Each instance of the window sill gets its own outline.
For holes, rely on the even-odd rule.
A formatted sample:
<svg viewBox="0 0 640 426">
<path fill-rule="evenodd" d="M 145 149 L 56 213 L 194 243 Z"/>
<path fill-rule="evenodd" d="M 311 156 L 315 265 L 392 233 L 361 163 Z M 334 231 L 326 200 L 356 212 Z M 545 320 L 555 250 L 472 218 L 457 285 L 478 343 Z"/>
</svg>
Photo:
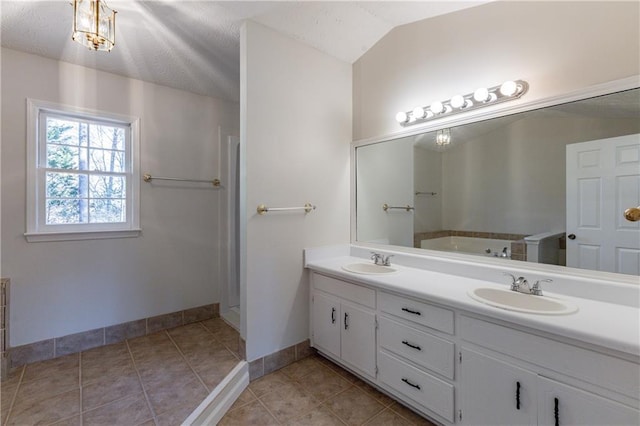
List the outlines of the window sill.
<svg viewBox="0 0 640 426">
<path fill-rule="evenodd" d="M 129 230 L 105 231 L 92 231 L 44 233 L 24 233 L 27 242 L 39 242 L 62 241 L 89 240 L 106 239 L 140 237 L 142 230 L 140 229 L 133 229 Z"/>
</svg>

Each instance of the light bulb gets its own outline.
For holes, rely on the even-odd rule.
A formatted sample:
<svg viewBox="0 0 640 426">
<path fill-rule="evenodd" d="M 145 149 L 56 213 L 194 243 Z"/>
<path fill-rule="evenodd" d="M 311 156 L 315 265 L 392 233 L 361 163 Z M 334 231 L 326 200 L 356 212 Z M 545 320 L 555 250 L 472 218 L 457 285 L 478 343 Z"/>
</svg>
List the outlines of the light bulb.
<svg viewBox="0 0 640 426">
<path fill-rule="evenodd" d="M 441 113 L 444 109 L 443 104 L 439 101 L 435 101 L 430 105 L 430 109 L 434 114 L 438 114 Z"/>
<path fill-rule="evenodd" d="M 425 117 L 426 113 L 423 107 L 416 107 L 415 109 L 414 107 L 412 114 L 415 119 L 421 119 Z"/>
<path fill-rule="evenodd" d="M 465 105 L 465 101 L 463 96 L 459 95 L 455 95 L 450 99 L 450 103 L 451 107 L 456 108 L 460 108 L 464 106 Z"/>
<path fill-rule="evenodd" d="M 514 95 L 517 91 L 517 84 L 513 81 L 506 81 L 501 85 L 500 89 L 500 93 L 505 96 L 509 97 Z"/>
<path fill-rule="evenodd" d="M 478 102 L 484 102 L 488 100 L 489 98 L 489 93 L 487 88 L 481 87 L 483 88 L 478 88 L 474 93 L 473 98 Z"/>
<path fill-rule="evenodd" d="M 398 112 L 395 117 L 397 122 L 400 123 L 406 123 L 408 120 L 408 115 L 404 112 L 400 111 L 402 112 Z"/>
</svg>

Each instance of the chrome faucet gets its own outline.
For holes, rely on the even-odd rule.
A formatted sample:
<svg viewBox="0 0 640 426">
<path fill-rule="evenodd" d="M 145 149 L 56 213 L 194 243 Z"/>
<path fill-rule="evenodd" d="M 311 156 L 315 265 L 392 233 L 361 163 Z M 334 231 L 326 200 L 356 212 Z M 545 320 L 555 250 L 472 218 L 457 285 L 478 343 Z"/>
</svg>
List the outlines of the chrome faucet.
<svg viewBox="0 0 640 426">
<path fill-rule="evenodd" d="M 385 256 L 382 254 L 374 252 L 371 252 L 372 255 L 371 258 L 374 262 L 374 264 L 379 265 L 386 266 L 390 266 L 390 258 L 394 256 L 393 255 L 389 255 Z"/>
<path fill-rule="evenodd" d="M 540 287 L 540 283 L 543 282 L 549 282 L 549 283 L 553 281 L 552 279 L 542 279 L 544 280 L 539 280 L 534 283 L 530 290 L 533 295 L 541 296 L 543 295 L 542 290 Z"/>
<path fill-rule="evenodd" d="M 503 275 L 512 277 L 512 282 L 510 288 L 512 291 L 539 296 L 543 295 L 540 285 L 541 282 L 550 282 L 554 281 L 550 279 L 538 280 L 531 286 L 526 278 L 521 276 L 517 278 L 512 274 L 508 273 L 503 273 Z"/>
</svg>

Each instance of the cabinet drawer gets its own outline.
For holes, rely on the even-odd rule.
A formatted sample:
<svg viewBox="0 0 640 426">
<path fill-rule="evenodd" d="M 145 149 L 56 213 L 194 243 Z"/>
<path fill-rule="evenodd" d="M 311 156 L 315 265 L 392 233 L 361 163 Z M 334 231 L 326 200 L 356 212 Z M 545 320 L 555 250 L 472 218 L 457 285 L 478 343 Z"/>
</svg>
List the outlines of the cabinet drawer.
<svg viewBox="0 0 640 426">
<path fill-rule="evenodd" d="M 472 343 L 494 350 L 571 377 L 630 396 L 637 399 L 640 392 L 638 381 L 640 370 L 640 365 L 618 358 L 521 331 L 480 320 L 461 316 L 459 329 L 461 338 Z"/>
<path fill-rule="evenodd" d="M 371 289 L 354 284 L 349 283 L 322 275 L 314 273 L 312 277 L 314 288 L 332 294 L 346 300 L 366 306 L 375 309 L 375 291 Z"/>
<path fill-rule="evenodd" d="M 379 379 L 384 383 L 405 396 L 431 411 L 441 416 L 450 422 L 454 422 L 454 386 L 434 377 L 384 352 L 378 351 Z"/>
<path fill-rule="evenodd" d="M 434 371 L 450 379 L 454 379 L 454 356 L 455 348 L 453 343 L 448 341 L 420 331 L 394 321 L 384 317 L 380 317 L 379 322 L 379 338 L 380 346 L 394 353 L 410 360 L 421 366 Z"/>
<path fill-rule="evenodd" d="M 450 334 L 454 334 L 454 315 L 453 311 L 410 299 L 380 292 L 379 296 L 380 308 L 383 312 L 444 332 Z"/>
</svg>

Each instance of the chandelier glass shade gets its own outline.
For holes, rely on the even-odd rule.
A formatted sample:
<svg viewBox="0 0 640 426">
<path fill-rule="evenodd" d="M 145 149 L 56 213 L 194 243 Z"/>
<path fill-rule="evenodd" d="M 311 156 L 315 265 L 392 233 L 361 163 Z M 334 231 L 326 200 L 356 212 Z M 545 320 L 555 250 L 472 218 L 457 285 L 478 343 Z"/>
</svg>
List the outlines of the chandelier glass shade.
<svg viewBox="0 0 640 426">
<path fill-rule="evenodd" d="M 73 27 L 72 40 L 78 42 L 91 50 L 102 51 L 109 51 L 115 46 L 115 25 L 116 11 L 109 8 L 104 1 L 98 0 L 73 0 Z"/>
</svg>

